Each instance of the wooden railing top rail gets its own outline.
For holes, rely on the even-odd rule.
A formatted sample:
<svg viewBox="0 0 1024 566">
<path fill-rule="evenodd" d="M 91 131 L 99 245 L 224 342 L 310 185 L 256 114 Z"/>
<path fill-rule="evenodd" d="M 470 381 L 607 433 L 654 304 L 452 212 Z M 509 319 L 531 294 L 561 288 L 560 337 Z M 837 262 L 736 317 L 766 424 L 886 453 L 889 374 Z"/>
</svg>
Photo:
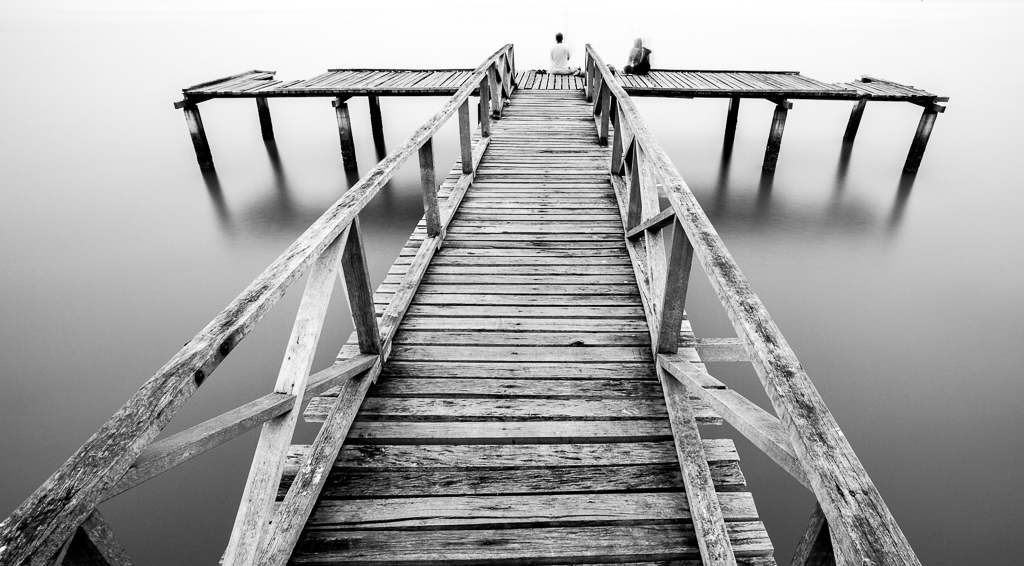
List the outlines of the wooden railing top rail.
<svg viewBox="0 0 1024 566">
<path fill-rule="evenodd" d="M 378 164 L 320 217 L 278 258 L 235 299 L 153 376 L 80 448 L 9 517 L 0 524 L 0 564 L 21 564 L 49 539 L 65 540 L 121 480 L 133 462 L 164 428 L 178 410 L 235 347 L 279 300 L 290 286 L 306 272 L 312 263 L 350 225 L 365 206 L 393 176 L 401 165 L 432 137 L 469 97 L 498 62 L 511 60 L 512 44 L 507 44 L 490 56 L 474 70 L 470 78 L 436 114 Z"/>
<path fill-rule="evenodd" d="M 693 249 L 725 309 L 787 433 L 794 452 L 828 521 L 838 564 L 919 564 L 918 560 L 875 486 L 791 348 L 746 279 L 675 166 L 647 128 L 636 106 L 589 43 L 585 53 L 593 62 L 587 68 L 600 74 L 602 91 L 607 89 L 632 133 L 635 145 L 642 149 Z"/>
</svg>

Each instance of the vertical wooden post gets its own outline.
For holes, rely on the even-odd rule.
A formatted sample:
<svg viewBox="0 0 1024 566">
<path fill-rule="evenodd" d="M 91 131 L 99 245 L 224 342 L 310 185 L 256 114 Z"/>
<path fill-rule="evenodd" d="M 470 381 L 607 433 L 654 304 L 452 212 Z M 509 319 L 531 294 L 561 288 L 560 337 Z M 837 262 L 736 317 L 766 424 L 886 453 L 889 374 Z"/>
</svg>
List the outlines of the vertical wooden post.
<svg viewBox="0 0 1024 566">
<path fill-rule="evenodd" d="M 428 138 L 419 151 L 419 159 L 424 205 L 424 211 L 427 227 L 427 234 L 429 238 L 441 235 L 441 225 L 439 205 L 437 197 L 437 190 L 432 143 L 432 138 Z"/>
<path fill-rule="evenodd" d="M 922 115 L 903 170 L 906 173 L 916 173 L 918 170 L 939 110 L 934 106 L 926 107 Z"/>
<path fill-rule="evenodd" d="M 331 103 L 335 107 L 339 131 L 339 136 L 342 156 L 345 170 L 354 172 L 357 168 L 355 148 L 350 116 L 346 101 L 347 97 L 338 97 Z"/>
<path fill-rule="evenodd" d="M 468 174 L 473 172 L 473 160 L 472 135 L 470 121 L 469 99 L 467 98 L 459 108 L 459 117 L 460 139 L 461 152 L 462 172 Z"/>
<path fill-rule="evenodd" d="M 680 329 L 683 318 L 688 287 L 688 282 L 692 264 L 693 248 L 681 224 L 677 222 L 674 229 L 672 246 L 670 252 L 663 306 L 660 312 L 658 353 L 677 353 Z"/>
<path fill-rule="evenodd" d="M 640 154 L 641 149 L 634 136 L 633 143 L 631 145 L 632 150 L 631 154 L 630 167 L 629 199 L 627 203 L 626 231 L 632 230 L 642 221 L 643 205 L 641 194 L 642 189 L 641 185 L 640 164 L 641 163 Z"/>
<path fill-rule="evenodd" d="M 855 103 L 852 109 L 843 140 L 844 143 L 852 143 L 856 137 L 866 104 L 867 100 L 865 99 L 858 99 Z"/>
<path fill-rule="evenodd" d="M 383 148 L 385 143 L 383 130 L 382 117 L 379 100 L 379 96 L 371 95 L 368 98 L 372 134 L 375 146 Z"/>
<path fill-rule="evenodd" d="M 776 107 L 774 112 L 772 124 L 766 148 L 762 171 L 771 172 L 775 171 L 781 144 L 782 138 L 788 111 L 792 107 L 792 103 L 785 100 L 776 101 Z"/>
<path fill-rule="evenodd" d="M 502 96 L 498 82 L 496 64 L 492 64 L 488 67 L 487 74 L 487 79 L 490 91 L 489 96 L 491 104 L 491 114 L 493 118 L 500 119 L 502 106 Z"/>
<path fill-rule="evenodd" d="M 724 144 L 727 150 L 731 150 L 734 143 L 735 136 L 738 119 L 738 115 L 740 104 L 740 97 L 731 97 L 729 106 L 726 123 Z"/>
<path fill-rule="evenodd" d="M 614 175 L 619 175 L 622 168 L 623 158 L 623 145 L 621 125 L 617 107 L 612 115 L 613 125 L 614 128 L 610 167 L 610 173 Z"/>
<path fill-rule="evenodd" d="M 257 97 L 256 102 L 260 124 L 263 140 L 274 140 L 274 132 L 268 102 L 266 97 Z"/>
<path fill-rule="evenodd" d="M 592 102 L 593 96 L 592 89 L 593 91 L 593 75 L 594 67 L 592 58 L 587 55 L 584 66 L 585 70 L 585 98 L 587 102 Z"/>
<path fill-rule="evenodd" d="M 208 141 L 206 136 L 198 106 L 194 104 L 183 105 L 184 114 L 194 147 L 198 162 L 201 170 L 206 171 L 214 171 L 214 164 Z"/>
<path fill-rule="evenodd" d="M 379 354 L 381 350 L 380 335 L 375 314 L 373 291 L 366 262 L 364 248 L 361 238 L 361 232 L 358 215 L 351 223 L 341 259 L 343 281 L 361 352 L 365 354 Z"/>
<path fill-rule="evenodd" d="M 607 146 L 608 137 L 611 102 L 611 95 L 609 87 L 602 83 L 600 95 L 601 101 L 601 114 L 599 138 L 599 145 L 603 146 Z"/>
<path fill-rule="evenodd" d="M 481 81 L 479 88 L 480 109 L 479 116 L 479 120 L 481 131 L 481 137 L 490 137 L 490 100 L 489 77 L 485 76 Z"/>
</svg>

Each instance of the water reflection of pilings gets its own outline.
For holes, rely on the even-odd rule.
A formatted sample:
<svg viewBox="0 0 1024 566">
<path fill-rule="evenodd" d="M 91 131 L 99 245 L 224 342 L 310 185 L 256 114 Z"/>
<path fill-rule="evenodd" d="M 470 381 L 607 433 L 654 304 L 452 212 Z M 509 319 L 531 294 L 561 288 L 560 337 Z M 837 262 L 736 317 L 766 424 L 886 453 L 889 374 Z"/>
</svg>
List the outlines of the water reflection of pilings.
<svg viewBox="0 0 1024 566">
<path fill-rule="evenodd" d="M 272 139 L 264 141 L 269 161 L 273 172 L 275 189 L 278 196 L 278 202 L 283 212 L 290 213 L 294 208 L 294 204 L 291 193 L 291 189 L 288 182 L 275 141 Z"/>
<path fill-rule="evenodd" d="M 916 178 L 916 174 L 912 173 L 903 173 L 900 178 L 897 188 L 896 196 L 894 200 L 889 219 L 888 228 L 891 235 L 899 229 L 902 222 L 906 206 Z"/>
<path fill-rule="evenodd" d="M 774 171 L 762 171 L 759 179 L 757 199 L 754 207 L 758 217 L 763 218 L 767 212 L 770 204 L 772 191 L 774 180 Z"/>
<path fill-rule="evenodd" d="M 835 191 L 838 195 L 845 189 L 850 160 L 854 143 L 844 141 L 842 145 L 837 166 L 836 176 Z"/>
<path fill-rule="evenodd" d="M 222 226 L 227 226 L 230 221 L 230 215 L 224 198 L 222 189 L 219 178 L 215 170 L 204 170 L 202 173 L 203 179 L 219 220 Z"/>
</svg>

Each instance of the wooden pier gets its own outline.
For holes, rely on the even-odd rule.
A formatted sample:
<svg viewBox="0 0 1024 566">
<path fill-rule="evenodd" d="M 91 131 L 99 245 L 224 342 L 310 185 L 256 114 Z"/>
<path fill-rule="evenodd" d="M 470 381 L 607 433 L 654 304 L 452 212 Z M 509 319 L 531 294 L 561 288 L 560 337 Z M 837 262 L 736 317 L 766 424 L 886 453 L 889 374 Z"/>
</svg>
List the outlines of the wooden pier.
<svg viewBox="0 0 1024 566">
<path fill-rule="evenodd" d="M 727 421 L 817 498 L 794 565 L 920 564 L 903 534 L 802 367 L 668 157 L 653 138 L 625 88 L 588 45 L 587 75 L 582 89 L 517 86 L 510 44 L 472 70 L 439 111 L 362 178 L 237 298 L 139 390 L 96 434 L 0 526 L 0 564 L 128 564 L 130 560 L 95 506 L 250 429 L 262 429 L 223 564 L 685 564 L 770 566 L 774 549 L 745 483 L 733 441 L 701 439 L 700 427 Z M 177 434 L 156 440 L 167 422 L 301 276 L 309 274 L 273 393 Z M 370 286 L 358 214 L 400 167 L 415 155 L 420 164 L 425 214 L 375 294 Z M 715 287 L 737 335 L 696 340 L 684 307 L 694 259 Z M 341 277 L 356 331 L 330 367 L 314 372 L 310 367 L 337 278 Z M 771 401 L 774 414 L 755 405 L 710 375 L 704 363 L 751 362 Z M 443 179 L 436 176 L 432 136 L 457 113 L 462 156 Z M 311 446 L 291 444 L 299 413 L 323 426 Z M 471 128 L 470 96 L 480 93 L 479 128 Z"/>
</svg>

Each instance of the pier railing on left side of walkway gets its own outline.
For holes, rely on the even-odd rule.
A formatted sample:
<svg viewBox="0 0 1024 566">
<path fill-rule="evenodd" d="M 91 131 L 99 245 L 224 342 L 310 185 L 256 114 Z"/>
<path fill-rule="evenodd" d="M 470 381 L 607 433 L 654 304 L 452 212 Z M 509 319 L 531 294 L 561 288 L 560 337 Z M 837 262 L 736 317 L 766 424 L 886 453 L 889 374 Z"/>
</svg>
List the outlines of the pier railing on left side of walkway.
<svg viewBox="0 0 1024 566">
<path fill-rule="evenodd" d="M 515 84 L 511 43 L 488 57 L 443 107 L 339 199 L 231 303 L 173 357 L 0 526 L 0 564 L 60 564 L 80 532 L 112 563 L 125 552 L 95 506 L 255 427 L 263 427 L 223 564 L 285 564 L 327 475 L 316 472 L 320 463 L 333 462 L 370 384 L 375 380 L 390 352 L 391 342 L 433 255 L 473 178 L 489 140 L 490 112 L 480 113 L 480 139 L 473 145 L 469 97 L 479 88 L 481 106 L 498 116 Z M 301 276 L 309 273 L 274 392 L 175 435 L 154 441 L 175 414 Z M 376 316 L 357 215 L 413 155 L 418 153 L 428 232 L 404 279 L 379 321 Z M 311 366 L 334 283 L 340 277 L 344 282 L 361 353 L 311 375 Z M 288 448 L 303 400 L 339 385 L 343 389 L 282 503 L 274 504 Z M 433 135 L 457 112 L 463 174 L 445 203 L 438 200 L 432 143 Z"/>
</svg>

